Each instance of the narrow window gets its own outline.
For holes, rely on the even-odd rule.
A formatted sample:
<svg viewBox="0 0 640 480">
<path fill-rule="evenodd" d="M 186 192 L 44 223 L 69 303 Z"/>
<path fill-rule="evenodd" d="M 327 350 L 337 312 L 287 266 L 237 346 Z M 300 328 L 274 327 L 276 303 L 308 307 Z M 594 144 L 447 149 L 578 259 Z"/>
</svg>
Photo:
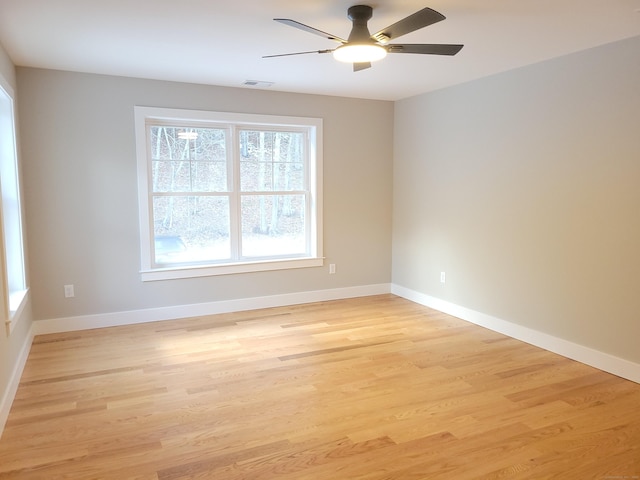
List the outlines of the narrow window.
<svg viewBox="0 0 640 480">
<path fill-rule="evenodd" d="M 22 222 L 20 184 L 16 143 L 14 107 L 12 91 L 0 76 L 0 186 L 2 193 L 2 244 L 4 253 L 5 312 L 7 324 L 12 328 L 15 324 L 25 300 L 27 291 L 25 269 Z"/>
</svg>

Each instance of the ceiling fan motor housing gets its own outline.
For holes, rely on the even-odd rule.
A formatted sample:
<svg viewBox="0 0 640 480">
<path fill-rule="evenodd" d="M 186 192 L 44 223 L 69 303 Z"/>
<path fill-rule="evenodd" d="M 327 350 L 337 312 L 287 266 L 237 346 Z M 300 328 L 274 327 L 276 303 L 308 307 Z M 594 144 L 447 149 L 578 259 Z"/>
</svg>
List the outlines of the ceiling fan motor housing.
<svg viewBox="0 0 640 480">
<path fill-rule="evenodd" d="M 371 36 L 367 26 L 368 20 L 372 18 L 373 12 L 372 7 L 365 5 L 354 5 L 348 9 L 347 16 L 353 22 L 353 27 L 348 38 L 348 43 L 375 43 Z"/>
</svg>

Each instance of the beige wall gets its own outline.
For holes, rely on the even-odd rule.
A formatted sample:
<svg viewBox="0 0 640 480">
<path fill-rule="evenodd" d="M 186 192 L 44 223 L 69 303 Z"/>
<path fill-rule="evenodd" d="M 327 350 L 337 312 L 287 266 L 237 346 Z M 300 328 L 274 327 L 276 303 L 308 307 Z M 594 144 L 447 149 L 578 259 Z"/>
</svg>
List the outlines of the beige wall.
<svg viewBox="0 0 640 480">
<path fill-rule="evenodd" d="M 32 320 L 31 309 L 31 303 L 28 301 L 19 319 L 12 330 L 11 334 L 7 337 L 4 326 L 4 318 L 0 325 L 0 434 L 9 407 L 8 398 L 10 387 L 17 386 L 18 374 L 21 369 L 20 360 L 23 349 L 30 340 L 29 334 Z M 0 75 L 16 95 L 16 79 L 14 66 L 1 44 L 0 47 Z M 5 311 L 5 306 L 0 305 L 1 310 Z M 3 288 L 0 282 L 0 287 Z"/>
<path fill-rule="evenodd" d="M 635 362 L 640 360 L 640 43 L 638 37 L 395 103 L 394 153 L 393 275 L 394 284 Z M 440 271 L 446 271 L 446 284 L 440 284 Z"/>
<path fill-rule="evenodd" d="M 179 305 L 192 304 L 365 285 L 388 284 L 391 278 L 391 232 L 393 103 L 154 81 L 24 68 L 18 68 L 18 78 L 28 220 L 33 303 L 35 319 L 50 319 Z M 329 276 L 327 267 L 142 283 L 138 272 L 140 267 L 134 127 L 134 105 L 316 117 L 324 120 L 324 251 L 327 263 L 336 263 L 338 273 Z M 64 284 L 75 284 L 75 299 L 63 298 Z"/>
<path fill-rule="evenodd" d="M 16 75 L 15 68 L 11 60 L 1 44 L 0 45 L 0 73 L 3 77 L 15 91 L 16 85 Z"/>
</svg>

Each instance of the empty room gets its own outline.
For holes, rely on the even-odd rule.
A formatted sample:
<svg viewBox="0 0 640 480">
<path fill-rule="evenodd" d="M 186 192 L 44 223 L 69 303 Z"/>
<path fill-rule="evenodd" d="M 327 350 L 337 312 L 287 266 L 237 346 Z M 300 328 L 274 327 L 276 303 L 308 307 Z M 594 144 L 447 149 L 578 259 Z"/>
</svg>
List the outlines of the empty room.
<svg viewBox="0 0 640 480">
<path fill-rule="evenodd" d="M 640 479 L 640 0 L 489 1 L 449 0 L 359 3 L 343 1 L 149 1 L 1 0 L 0 5 L 0 280 L 3 327 L 0 332 L 0 479 L 282 480 L 557 479 Z"/>
</svg>

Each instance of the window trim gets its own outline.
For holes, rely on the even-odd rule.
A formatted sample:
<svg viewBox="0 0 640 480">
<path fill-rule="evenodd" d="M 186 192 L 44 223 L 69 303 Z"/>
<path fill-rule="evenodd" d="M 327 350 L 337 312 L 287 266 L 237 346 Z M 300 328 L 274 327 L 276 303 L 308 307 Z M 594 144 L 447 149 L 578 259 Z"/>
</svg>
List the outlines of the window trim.
<svg viewBox="0 0 640 480">
<path fill-rule="evenodd" d="M 139 106 L 134 106 L 137 165 L 141 266 L 140 273 L 142 281 L 150 281 L 220 275 L 322 266 L 324 262 L 323 252 L 322 203 L 322 119 L 318 118 L 208 111 Z M 152 259 L 153 223 L 149 190 L 150 166 L 147 149 L 147 126 L 148 122 L 167 122 L 208 124 L 212 126 L 232 124 L 240 128 L 255 126 L 280 128 L 293 127 L 297 128 L 304 127 L 315 133 L 309 140 L 308 179 L 311 199 L 310 212 L 309 256 L 217 263 L 198 265 L 183 265 L 167 267 L 154 267 Z M 236 168 L 234 158 L 231 168 Z"/>
<path fill-rule="evenodd" d="M 0 170 L 3 174 L 2 185 L 7 186 L 7 182 L 11 182 L 13 196 L 16 210 L 11 216 L 16 218 L 17 239 L 13 238 L 13 251 L 7 247 L 7 233 L 5 227 L 5 193 L 0 198 L 0 229 L 2 253 L 1 257 L 2 285 L 3 314 L 7 336 L 11 333 L 20 320 L 28 299 L 29 290 L 26 263 L 26 257 L 24 233 L 24 222 L 21 187 L 21 178 L 18 149 L 14 92 L 4 77 L 0 74 L 0 92 L 8 102 L 8 126 L 9 148 L 6 153 L 12 164 L 8 167 L 3 164 Z M 16 284 L 16 279 L 10 279 L 10 267 L 7 260 L 9 255 L 19 259 L 17 282 L 20 288 L 13 288 Z M 16 265 L 11 269 L 16 271 Z M 15 252 L 16 247 L 20 252 Z"/>
</svg>

